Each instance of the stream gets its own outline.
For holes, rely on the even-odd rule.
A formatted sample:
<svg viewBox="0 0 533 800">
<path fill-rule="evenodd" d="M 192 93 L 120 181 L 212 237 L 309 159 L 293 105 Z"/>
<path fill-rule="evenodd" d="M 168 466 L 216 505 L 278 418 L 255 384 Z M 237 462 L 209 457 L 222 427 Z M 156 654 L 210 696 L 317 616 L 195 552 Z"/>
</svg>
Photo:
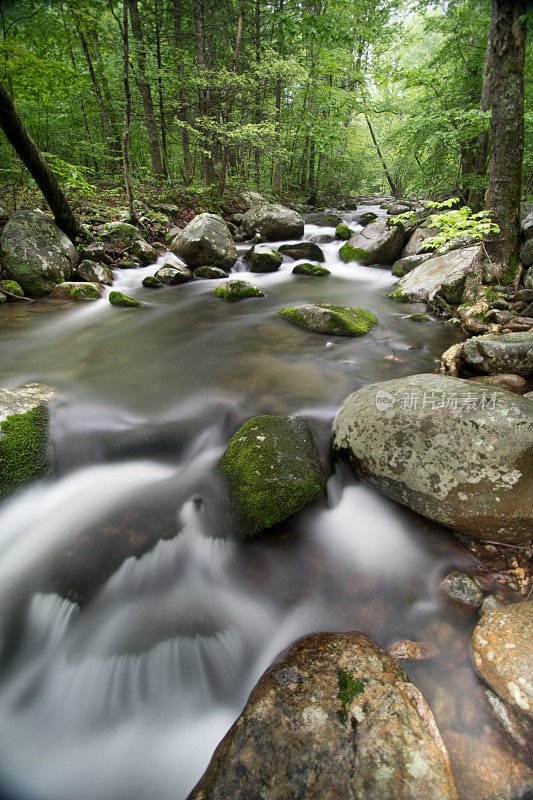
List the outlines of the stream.
<svg viewBox="0 0 533 800">
<path fill-rule="evenodd" d="M 303 416 L 309 421 L 323 452 L 327 453 L 332 421 L 344 397 L 364 384 L 434 370 L 441 353 L 458 338 L 457 332 L 437 321 L 420 325 L 404 317 L 420 307 L 399 305 L 385 296 L 396 280 L 388 270 L 341 263 L 338 241 L 322 245 L 331 275 L 323 279 L 292 275 L 295 262 L 286 257 L 278 272 L 249 275 L 240 259 L 234 271 L 261 288 L 267 297 L 229 304 L 213 296 L 215 281 L 198 281 L 154 291 L 141 287 L 141 280 L 156 268 L 117 271 L 114 288 L 150 303 L 143 309 L 119 309 L 102 300 L 85 304 L 45 299 L 30 304 L 12 303 L 1 308 L 0 349 L 3 387 L 38 381 L 56 387 L 61 394 L 52 420 L 53 476 L 21 491 L 0 504 L 0 770 L 3 799 L 20 800 L 184 800 L 205 769 L 216 746 L 240 712 L 253 685 L 274 657 L 298 637 L 315 630 L 361 630 L 383 647 L 398 639 L 434 641 L 441 656 L 405 665 L 410 678 L 423 691 L 441 729 L 477 739 L 496 737 L 469 661 L 468 642 L 474 622 L 459 619 L 447 610 L 436 589 L 448 569 L 474 564 L 448 532 L 374 492 L 336 463 L 325 495 L 274 530 L 247 542 L 235 542 L 214 468 L 230 437 L 249 416 L 268 412 Z M 316 301 L 363 307 L 375 313 L 381 324 L 362 338 L 326 337 L 288 323 L 274 314 L 283 306 Z M 127 558 L 112 534 L 118 529 L 141 556 Z M 306 224 L 304 239 L 334 231 Z M 342 214 L 350 226 L 355 214 Z M 455 772 L 463 766 L 451 758 Z"/>
</svg>

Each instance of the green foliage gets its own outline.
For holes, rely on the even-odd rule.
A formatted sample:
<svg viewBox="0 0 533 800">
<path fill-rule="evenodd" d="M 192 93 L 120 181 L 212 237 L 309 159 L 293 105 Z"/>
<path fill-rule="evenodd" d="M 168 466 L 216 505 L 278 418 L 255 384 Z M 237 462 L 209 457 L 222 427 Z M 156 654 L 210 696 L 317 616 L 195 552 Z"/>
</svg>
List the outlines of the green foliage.
<svg viewBox="0 0 533 800">
<path fill-rule="evenodd" d="M 429 201 L 424 205 L 442 213 L 433 214 L 429 216 L 425 224 L 430 228 L 437 229 L 438 233 L 425 239 L 423 249 L 427 251 L 435 250 L 438 252 L 453 239 L 459 238 L 472 239 L 480 242 L 489 232 L 500 232 L 497 224 L 492 222 L 490 216 L 492 211 L 486 210 L 474 214 L 468 206 L 462 206 L 453 210 L 452 206 L 459 202 L 459 198 L 454 197 L 439 203 Z M 417 217 L 411 212 L 403 214 L 393 218 L 393 222 L 407 222 Z"/>
</svg>

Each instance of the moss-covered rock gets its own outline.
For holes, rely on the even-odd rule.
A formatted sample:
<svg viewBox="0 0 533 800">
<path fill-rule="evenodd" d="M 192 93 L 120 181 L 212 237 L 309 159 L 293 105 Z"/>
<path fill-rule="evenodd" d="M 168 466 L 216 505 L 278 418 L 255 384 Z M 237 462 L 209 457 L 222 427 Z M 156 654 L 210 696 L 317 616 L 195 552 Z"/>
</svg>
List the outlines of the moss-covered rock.
<svg viewBox="0 0 533 800">
<path fill-rule="evenodd" d="M 373 212 L 365 212 L 357 216 L 356 221 L 364 227 L 368 225 L 376 219 L 377 215 Z"/>
<path fill-rule="evenodd" d="M 237 525 L 237 536 L 250 537 L 284 520 L 304 507 L 325 488 L 327 478 L 312 434 L 306 422 L 300 419 L 268 415 L 262 415 L 250 419 L 235 433 L 219 463 L 219 469 L 226 480 Z"/>
<path fill-rule="evenodd" d="M 117 268 L 124 269 L 136 269 L 140 268 L 141 264 L 139 260 L 135 258 L 131 257 L 127 257 L 120 260 L 117 264 Z"/>
<path fill-rule="evenodd" d="M 225 281 L 215 288 L 214 293 L 217 297 L 229 301 L 236 301 L 252 297 L 262 297 L 266 295 L 257 287 L 244 280 L 236 279 Z"/>
<path fill-rule="evenodd" d="M 411 301 L 409 296 L 398 289 L 386 294 L 388 298 L 397 302 L 406 303 Z"/>
<path fill-rule="evenodd" d="M 416 322 L 423 322 L 421 323 L 429 322 L 432 320 L 431 319 L 427 314 L 421 313 L 414 313 L 407 316 L 406 319 Z"/>
<path fill-rule="evenodd" d="M 157 257 L 156 252 L 152 246 L 142 239 L 137 238 L 132 244 L 130 248 L 132 253 L 140 262 L 144 266 L 152 264 L 156 261 Z"/>
<path fill-rule="evenodd" d="M 339 255 L 344 262 L 347 263 L 354 261 L 362 263 L 371 256 L 369 251 L 359 247 L 355 247 L 348 242 L 347 242 L 339 249 Z"/>
<path fill-rule="evenodd" d="M 103 288 L 100 284 L 85 282 L 76 282 L 70 281 L 61 283 L 56 285 L 51 293 L 51 297 L 69 299 L 83 301 L 92 301 L 100 299 L 103 293 Z"/>
<path fill-rule="evenodd" d="M 11 493 L 20 486 L 43 477 L 49 469 L 50 465 L 49 443 L 48 438 L 49 404 L 55 396 L 55 391 L 49 387 L 39 384 L 26 384 L 28 385 L 0 390 L 0 496 Z"/>
<path fill-rule="evenodd" d="M 142 285 L 146 288 L 162 288 L 164 284 L 157 277 L 153 276 L 147 276 L 142 280 Z"/>
<path fill-rule="evenodd" d="M 278 270 L 281 265 L 284 257 L 279 253 L 266 246 L 260 246 L 255 248 L 251 256 L 251 262 L 250 267 L 251 271 L 260 273 L 267 272 L 272 272 Z"/>
<path fill-rule="evenodd" d="M 12 214 L 0 237 L 0 267 L 3 277 L 17 281 L 27 296 L 42 296 L 50 293 L 55 285 L 68 279 L 78 260 L 78 253 L 70 240 L 55 224 L 52 218 L 38 211 L 19 211 Z"/>
<path fill-rule="evenodd" d="M 391 270 L 393 275 L 400 278 L 412 271 L 422 263 L 430 258 L 432 254 L 418 254 L 416 255 L 408 256 L 401 258 L 394 262 Z"/>
<path fill-rule="evenodd" d="M 121 292 L 115 290 L 109 293 L 109 303 L 115 306 L 128 307 L 138 307 L 144 305 L 141 301 L 131 298 Z"/>
<path fill-rule="evenodd" d="M 104 284 L 105 285 L 112 285 L 113 281 L 113 275 L 110 269 L 103 265 L 87 259 L 85 259 L 75 268 L 75 276 L 80 278 L 86 281 Z"/>
<path fill-rule="evenodd" d="M 333 227 L 335 228 L 342 223 L 342 218 L 337 214 L 333 212 L 323 211 L 317 211 L 304 214 L 304 220 L 306 224 L 311 224 L 323 227 Z"/>
<path fill-rule="evenodd" d="M 474 298 L 482 276 L 482 258 L 483 252 L 481 244 L 472 247 L 455 250 L 443 255 L 433 256 L 417 266 L 400 280 L 398 284 L 399 290 L 415 302 L 423 301 L 433 305 L 443 300 L 447 303 L 456 305 Z"/>
<path fill-rule="evenodd" d="M 289 321 L 317 332 L 336 335 L 351 336 L 360 336 L 366 334 L 380 322 L 372 313 L 364 309 L 339 306 L 331 304 L 305 304 L 294 307 L 287 307 L 279 311 L 278 315 Z"/>
<path fill-rule="evenodd" d="M 224 279 L 229 277 L 228 273 L 224 270 L 217 267 L 207 266 L 202 266 L 194 270 L 193 274 L 194 278 L 206 280 L 220 279 Z"/>
<path fill-rule="evenodd" d="M 404 228 L 400 223 L 394 224 L 384 216 L 377 218 L 360 232 L 352 236 L 340 250 L 340 255 L 343 261 L 356 261 L 365 266 L 376 264 L 383 265 L 394 262 L 399 253 L 404 241 Z"/>
<path fill-rule="evenodd" d="M 13 280 L 0 280 L 0 290 L 8 292 L 18 297 L 23 297 L 24 293 L 22 288 L 19 283 Z"/>
<path fill-rule="evenodd" d="M 115 245 L 120 245 L 126 247 L 130 247 L 133 243 L 141 238 L 139 229 L 129 223 L 121 221 L 112 221 L 114 222 L 105 223 L 99 226 L 96 232 L 99 239 L 105 242 L 111 242 Z"/>
<path fill-rule="evenodd" d="M 353 231 L 344 223 L 340 223 L 336 228 L 335 233 L 335 237 L 340 240 L 347 241 L 353 235 Z"/>
<path fill-rule="evenodd" d="M 164 284 L 171 285 L 177 285 L 193 280 L 193 274 L 191 270 L 184 266 L 168 262 L 163 265 L 156 273 L 155 277 Z"/>
<path fill-rule="evenodd" d="M 322 276 L 326 276 L 331 274 L 327 268 L 321 266 L 315 265 L 308 263 L 303 263 L 297 265 L 293 268 L 292 273 L 298 275 L 315 276 L 317 277 Z"/>
</svg>

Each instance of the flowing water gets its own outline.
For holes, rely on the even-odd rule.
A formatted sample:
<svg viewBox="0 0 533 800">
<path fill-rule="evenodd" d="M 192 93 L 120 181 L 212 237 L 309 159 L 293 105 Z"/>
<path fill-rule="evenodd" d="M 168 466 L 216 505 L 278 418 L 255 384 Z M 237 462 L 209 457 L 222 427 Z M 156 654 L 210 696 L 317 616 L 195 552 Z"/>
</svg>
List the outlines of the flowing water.
<svg viewBox="0 0 533 800">
<path fill-rule="evenodd" d="M 409 675 L 425 694 L 441 727 L 469 737 L 493 736 L 468 659 L 468 641 L 473 622 L 459 622 L 444 609 L 436 588 L 446 569 L 472 564 L 449 534 L 358 483 L 337 463 L 326 494 L 283 525 L 247 543 L 234 542 L 214 467 L 232 433 L 251 415 L 268 412 L 301 415 L 310 421 L 323 452 L 327 453 L 332 420 L 344 396 L 366 383 L 434 370 L 439 354 L 458 336 L 439 322 L 420 325 L 403 318 L 416 307 L 397 305 L 385 296 L 394 282 L 391 271 L 341 263 L 338 242 L 322 245 L 331 277 L 294 276 L 289 258 L 275 274 L 247 275 L 242 260 L 234 268 L 264 290 L 267 297 L 230 304 L 213 297 L 214 281 L 199 281 L 155 291 L 141 288 L 141 279 L 155 267 L 118 272 L 115 287 L 150 304 L 142 309 L 114 309 L 105 299 L 85 305 L 44 299 L 30 304 L 10 304 L 1 308 L 0 351 L 3 386 L 39 380 L 61 391 L 52 422 L 54 475 L 4 501 L 0 507 L 0 632 L 2 651 L 0 686 L 0 769 L 4 796 L 14 800 L 183 800 L 201 775 L 217 745 L 240 711 L 254 683 L 273 658 L 296 638 L 314 630 L 362 630 L 382 646 L 401 638 L 434 640 L 442 651 L 439 658 L 407 666 Z M 367 308 L 377 315 L 381 324 L 362 338 L 326 337 L 292 325 L 274 315 L 281 307 L 317 300 Z M 306 225 L 305 239 L 334 231 Z"/>
</svg>

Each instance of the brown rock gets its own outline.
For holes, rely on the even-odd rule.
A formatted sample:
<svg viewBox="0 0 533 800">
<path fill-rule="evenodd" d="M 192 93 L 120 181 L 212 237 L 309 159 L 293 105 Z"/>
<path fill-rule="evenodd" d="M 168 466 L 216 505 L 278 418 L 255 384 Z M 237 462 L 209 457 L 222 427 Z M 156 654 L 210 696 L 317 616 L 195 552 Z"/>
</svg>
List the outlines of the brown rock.
<svg viewBox="0 0 533 800">
<path fill-rule="evenodd" d="M 503 728 L 512 739 L 524 752 L 528 756 L 533 756 L 533 720 L 523 714 L 516 711 L 488 688 L 484 687 L 483 691 L 491 710 L 496 717 Z"/>
<path fill-rule="evenodd" d="M 467 379 L 470 380 L 487 385 L 494 386 L 513 392 L 517 394 L 523 395 L 527 386 L 527 382 L 523 377 L 513 374 L 496 374 L 498 375 L 480 376 L 475 376 Z"/>
<path fill-rule="evenodd" d="M 531 643 L 533 639 L 533 600 L 509 605 L 483 616 L 474 631 L 472 638 L 472 652 L 475 668 L 484 681 L 505 701 L 516 709 L 533 717 L 533 660 L 531 656 Z"/>
<path fill-rule="evenodd" d="M 455 570 L 453 570 L 444 577 L 439 586 L 439 591 L 445 598 L 448 604 L 466 614 L 474 614 L 482 605 L 483 595 L 475 581 L 467 575 Z"/>
<path fill-rule="evenodd" d="M 393 659 L 410 661 L 419 660 L 425 660 L 439 656 L 439 650 L 435 644 L 431 642 L 403 640 L 394 642 L 386 648 L 387 654 Z"/>
<path fill-rule="evenodd" d="M 308 800 L 339 800 L 343 798 L 414 800 L 458 798 L 446 751 L 432 715 L 418 690 L 408 682 L 403 670 L 362 633 L 314 633 L 297 641 L 286 654 L 266 671 L 253 690 L 244 710 L 217 749 L 205 774 L 189 796 L 190 800 L 226 798 L 233 800 L 304 798 Z"/>
<path fill-rule="evenodd" d="M 516 332 L 529 331 L 533 326 L 533 318 L 528 316 L 517 316 L 505 323 L 503 328 L 503 332 Z"/>
</svg>

